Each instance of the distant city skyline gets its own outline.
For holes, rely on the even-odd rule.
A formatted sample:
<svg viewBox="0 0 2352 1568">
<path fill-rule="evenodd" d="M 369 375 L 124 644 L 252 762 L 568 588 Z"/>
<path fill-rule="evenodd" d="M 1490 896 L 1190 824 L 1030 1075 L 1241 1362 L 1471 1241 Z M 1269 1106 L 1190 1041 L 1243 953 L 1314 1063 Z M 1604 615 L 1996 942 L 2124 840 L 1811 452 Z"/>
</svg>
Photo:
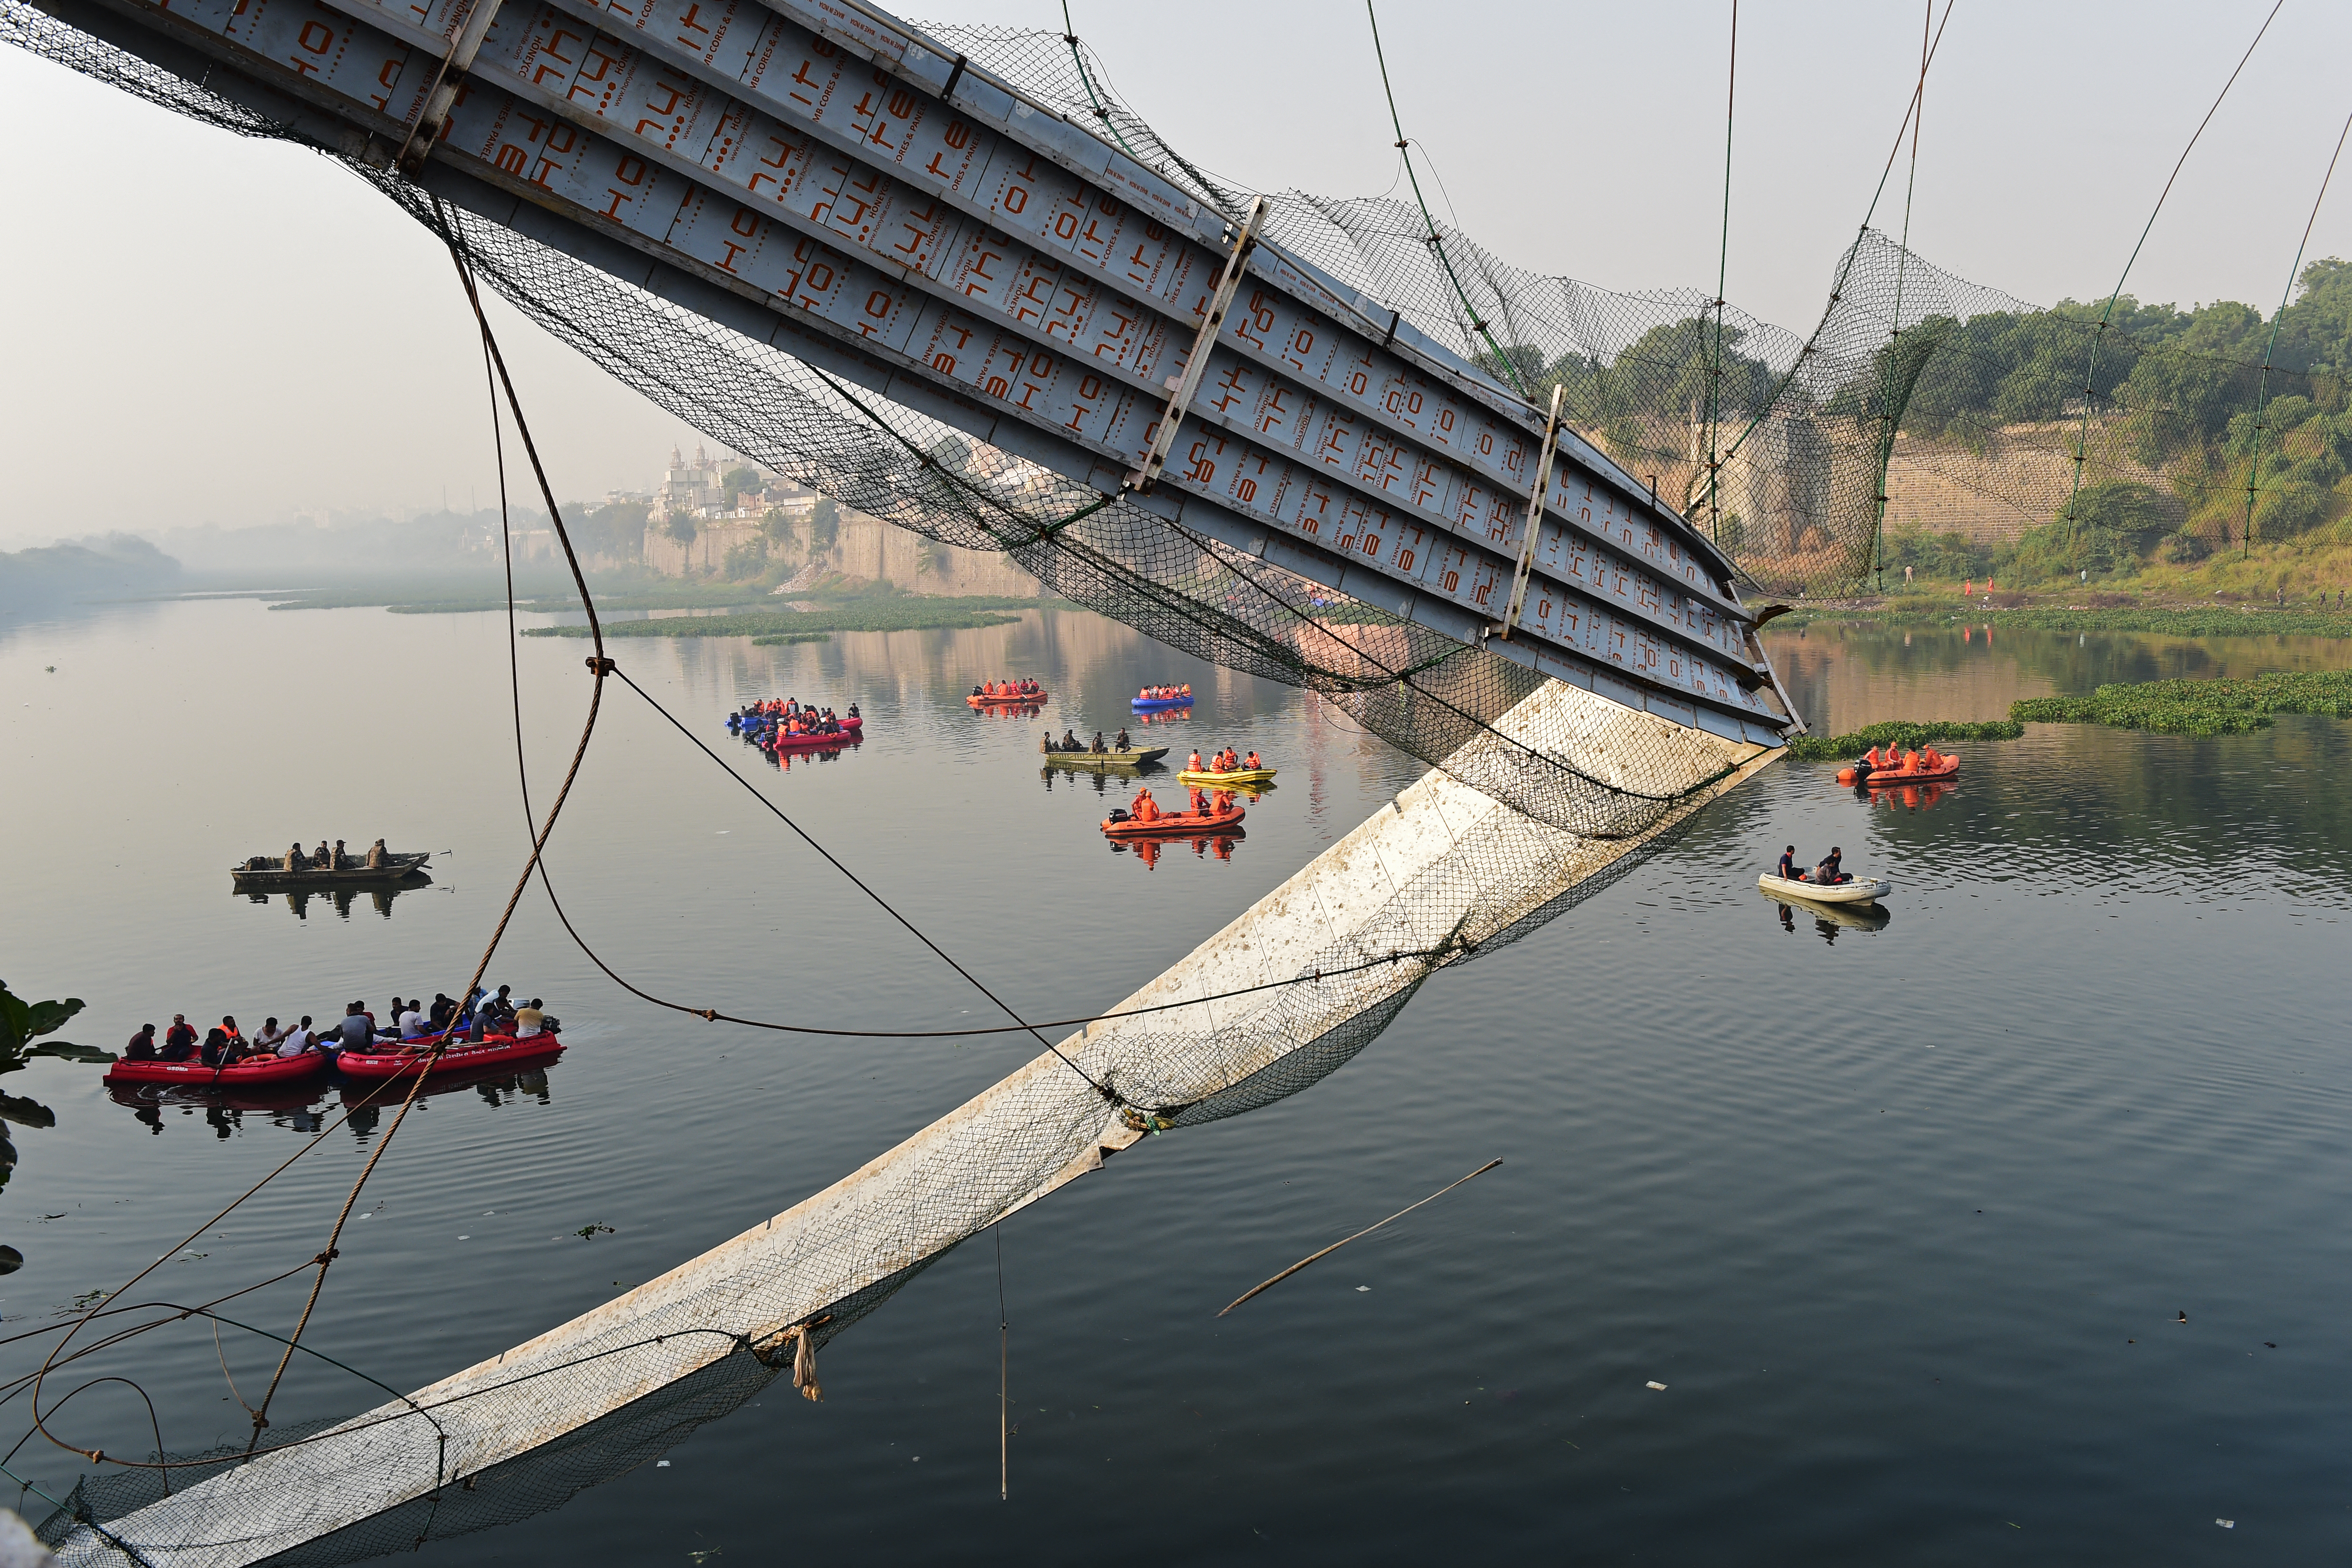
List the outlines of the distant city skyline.
<svg viewBox="0 0 2352 1568">
<path fill-rule="evenodd" d="M 0 386 L 0 549 L 107 531 L 283 522 L 299 514 L 410 514 L 497 493 L 479 353 L 446 258 L 424 231 L 327 159 L 201 127 L 16 50 L 0 48 L 0 133 L 11 138 L 11 210 L 40 216 L 1 257 L 16 374 Z M 1386 7 L 1381 20 L 1405 130 L 1427 158 L 1433 204 L 1510 263 L 1613 289 L 1714 288 L 1721 222 L 1726 2 L 1629 7 L 1500 4 Z M 1911 241 L 1934 265 L 2036 302 L 2105 293 L 2183 145 L 2269 8 L 2267 4 L 2034 6 L 2018 0 L 1973 0 L 1955 12 L 1928 85 Z M 1919 11 L 1859 0 L 1743 11 L 1727 293 L 1738 307 L 1802 333 L 1819 314 L 1832 267 L 1869 203 L 1917 72 Z M 1362 8 L 1348 0 L 1274 7 L 1202 0 L 1181 16 L 1076 0 L 1072 19 L 1129 102 L 1201 165 L 1255 184 L 1355 196 L 1402 188 Z M 2352 10 L 2287 6 L 2189 161 L 2129 283 L 2144 300 L 2239 300 L 2272 311 L 2346 110 L 2338 62 L 2352 56 Z M 644 490 L 667 450 L 709 439 L 622 388 L 493 300 L 490 309 L 560 498 Z M 931 0 L 927 19 L 1062 29 L 1061 6 L 1045 0 Z M 2352 191 L 2339 190 L 2313 233 L 2309 255 L 2352 254 Z M 1907 168 L 1899 163 L 1875 222 L 1898 231 Z M 509 431 L 509 492 L 535 498 Z"/>
</svg>

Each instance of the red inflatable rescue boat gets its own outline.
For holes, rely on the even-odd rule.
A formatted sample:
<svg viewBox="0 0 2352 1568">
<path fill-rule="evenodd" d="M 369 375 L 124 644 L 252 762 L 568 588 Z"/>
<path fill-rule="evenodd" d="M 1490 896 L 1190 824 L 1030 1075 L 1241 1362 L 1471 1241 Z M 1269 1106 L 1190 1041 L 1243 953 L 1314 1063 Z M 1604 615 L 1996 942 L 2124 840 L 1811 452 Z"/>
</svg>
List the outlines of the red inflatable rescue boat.
<svg viewBox="0 0 2352 1568">
<path fill-rule="evenodd" d="M 329 1058 L 314 1050 L 291 1058 L 270 1057 L 249 1059 L 221 1068 L 206 1067 L 199 1061 L 119 1060 L 110 1065 L 101 1081 L 108 1085 L 138 1083 L 166 1084 L 196 1089 L 217 1088 L 226 1089 L 286 1083 L 325 1072 Z"/>
<path fill-rule="evenodd" d="M 553 1031 L 525 1038 L 491 1035 L 480 1043 L 456 1041 L 436 1058 L 430 1054 L 430 1037 L 416 1042 L 429 1048 L 416 1051 L 400 1050 L 362 1053 L 344 1051 L 338 1061 L 339 1069 L 349 1078 L 377 1079 L 411 1076 L 422 1069 L 432 1075 L 484 1068 L 540 1066 L 559 1057 L 564 1047 Z"/>
</svg>

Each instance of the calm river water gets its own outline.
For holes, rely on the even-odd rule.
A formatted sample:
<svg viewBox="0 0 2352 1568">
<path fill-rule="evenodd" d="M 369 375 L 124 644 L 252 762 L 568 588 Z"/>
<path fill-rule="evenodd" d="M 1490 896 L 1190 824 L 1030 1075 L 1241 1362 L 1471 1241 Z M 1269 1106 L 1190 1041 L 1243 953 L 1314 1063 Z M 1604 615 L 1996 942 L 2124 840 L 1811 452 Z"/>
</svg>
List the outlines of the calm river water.
<svg viewBox="0 0 2352 1568">
<path fill-rule="evenodd" d="M 781 1384 L 649 1463 L 522 1523 L 431 1546 L 426 1562 L 1142 1562 L 1440 1560 L 1468 1550 L 1574 1562 L 2317 1562 L 2352 1553 L 2347 911 L 2352 911 L 2351 725 L 2292 719 L 2257 735 L 2205 742 L 2060 727 L 1966 748 L 1960 784 L 1937 801 L 1861 803 L 1814 765 L 1772 767 L 1625 879 L 1517 944 L 1438 976 L 1373 1047 L 1320 1086 L 1263 1110 L 1147 1143 L 1002 1227 L 1013 1408 L 1009 1502 L 997 1499 L 998 1258 L 988 1237 L 954 1251 L 825 1352 L 821 1406 Z M 310 1012 L 461 986 L 522 857 L 499 616 L 288 611 L 224 601 L 113 607 L 0 630 L 9 983 L 21 994 L 88 998 L 67 1038 L 115 1049 L 139 1023 Z M 1091 616 L 1032 612 L 1018 626 L 763 649 L 733 641 L 622 641 L 623 664 L 853 868 L 1033 1016 L 1079 1014 L 1125 995 L 1359 821 L 1421 771 L 1304 695 L 1195 665 Z M 534 892 L 490 972 L 562 1016 L 572 1049 L 543 1077 L 427 1098 L 370 1183 L 308 1342 L 394 1387 L 417 1386 L 602 1302 L 830 1183 L 1031 1056 L 1018 1041 L 812 1041 L 714 1026 L 633 1001 L 576 952 Z M 549 855 L 582 932 L 633 982 L 688 1003 L 841 1026 L 945 1027 L 984 1020 L 986 1005 L 619 688 Z M 0 1086 L 55 1110 L 55 1127 L 17 1127 L 0 1233 L 26 1260 L 0 1288 L 5 1331 L 26 1333 L 152 1259 L 302 1142 L 340 1095 L 269 1110 L 115 1103 L 93 1067 L 42 1058 Z M 2000 717 L 2012 698 L 2125 678 L 2344 663 L 2352 645 L 1811 629 L 1773 639 L 1808 718 L 1841 731 L 1881 717 Z M 1202 700 L 1172 743 L 1256 747 L 1282 772 L 1230 853 L 1114 854 L 1093 826 L 1126 786 L 1039 777 L 1042 728 L 1113 728 L 1142 680 L 1192 680 Z M 383 1128 L 346 1129 L 141 1288 L 171 1301 L 215 1296 L 307 1258 Z M 435 850 L 433 887 L 342 909 L 233 897 L 231 861 L 320 836 Z M 152 1395 L 168 1447 L 243 1439 L 247 1427 L 207 1333 L 182 1326 L 111 1357 Z M 1883 929 L 1785 919 L 1753 877 L 1788 841 L 1900 884 Z M 864 708 L 871 742 L 780 773 L 723 734 L 736 702 L 779 694 Z M 582 642 L 523 642 L 522 688 L 538 799 L 560 776 L 586 694 Z M 1249 1284 L 1499 1155 L 1504 1166 L 1217 1320 Z M 104 1384 L 56 1417 L 79 1446 L 152 1449 L 144 1406 Z M 349 1415 L 380 1396 L 306 1367 L 290 1375 L 273 1420 Z M 1036 721 L 975 716 L 960 698 L 980 678 L 1036 674 L 1055 695 Z M 60 1497 L 89 1465 L 36 1436 L 5 1464 Z M 221 1354 L 247 1400 L 269 1376 L 269 1342 L 230 1333 Z M 301 1308 L 295 1282 L 240 1300 L 241 1320 L 282 1334 Z M 39 1338 L 0 1348 L 0 1375 L 26 1371 Z"/>
</svg>

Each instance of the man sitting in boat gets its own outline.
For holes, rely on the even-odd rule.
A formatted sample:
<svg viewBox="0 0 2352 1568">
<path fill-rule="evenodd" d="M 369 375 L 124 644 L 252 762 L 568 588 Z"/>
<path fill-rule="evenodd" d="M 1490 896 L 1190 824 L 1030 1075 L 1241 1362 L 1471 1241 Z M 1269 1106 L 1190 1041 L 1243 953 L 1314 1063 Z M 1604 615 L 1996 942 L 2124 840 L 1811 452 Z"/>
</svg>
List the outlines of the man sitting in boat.
<svg viewBox="0 0 2352 1568">
<path fill-rule="evenodd" d="M 284 860 L 284 869 L 289 871 L 299 871 L 308 868 L 308 859 L 298 839 L 293 843 Z"/>
<path fill-rule="evenodd" d="M 1108 751 L 1102 731 L 1096 731 L 1088 748 L 1091 753 L 1101 754 Z"/>
<path fill-rule="evenodd" d="M 145 1061 L 158 1060 L 158 1052 L 155 1038 L 155 1026 L 151 1023 L 142 1026 L 127 1044 L 124 1053 L 125 1059 Z"/>
<path fill-rule="evenodd" d="M 1921 772 L 1934 772 L 1948 759 L 1930 743 L 1924 744 L 1919 755 L 1919 762 Z"/>
<path fill-rule="evenodd" d="M 1116 749 L 1120 752 L 1125 752 L 1132 749 L 1130 738 L 1128 731 L 1122 727 L 1116 736 Z"/>
<path fill-rule="evenodd" d="M 382 868 L 385 866 L 389 853 L 383 838 L 379 837 L 369 849 L 365 863 L 367 868 L 373 869 Z"/>
<path fill-rule="evenodd" d="M 1164 815 L 1148 787 L 1139 788 L 1130 804 L 1129 810 L 1133 820 L 1148 823 L 1158 820 Z"/>
<path fill-rule="evenodd" d="M 1852 876 L 1841 871 L 1842 847 L 1834 847 L 1814 870 L 1812 880 L 1824 885 L 1835 885 L 1853 880 Z"/>
<path fill-rule="evenodd" d="M 363 1053 L 373 1049 L 374 1031 L 373 1021 L 366 1014 L 363 1001 L 354 1001 L 347 1005 L 346 1014 L 338 1026 L 341 1048 Z"/>
<path fill-rule="evenodd" d="M 1262 766 L 1259 755 L 1254 749 L 1246 757 L 1244 765 L 1246 770 L 1253 771 L 1259 770 Z"/>
<path fill-rule="evenodd" d="M 327 868 L 331 863 L 331 853 L 329 844 L 322 839 L 310 859 L 310 864 L 312 868 Z"/>
<path fill-rule="evenodd" d="M 514 1033 L 517 1039 L 530 1038 L 539 1035 L 545 1026 L 545 1017 L 539 998 L 533 998 L 528 1005 L 517 1010 L 514 1020 Z"/>
<path fill-rule="evenodd" d="M 1079 742 L 1066 726 L 1063 737 L 1055 748 L 1065 752 L 1074 752 L 1083 750 L 1083 743 Z"/>
<path fill-rule="evenodd" d="M 187 1061 L 196 1055 L 198 1035 L 194 1026 L 187 1024 L 184 1015 L 173 1014 L 173 1026 L 166 1032 L 160 1059 L 175 1062 Z"/>
<path fill-rule="evenodd" d="M 1202 771 L 1202 762 L 1199 752 L 1196 748 L 1191 754 L 1188 764 L 1188 771 L 1197 773 Z"/>
<path fill-rule="evenodd" d="M 1790 845 L 1784 847 L 1784 851 L 1779 861 L 1775 875 L 1783 880 L 1802 881 L 1807 879 L 1807 873 L 1801 868 L 1796 867 L 1794 861 L 1794 846 Z"/>
<path fill-rule="evenodd" d="M 309 1016 L 303 1016 L 295 1028 L 287 1032 L 276 1048 L 280 1058 L 297 1057 L 318 1048 L 317 1037 L 312 1028 L 312 1018 Z"/>
</svg>

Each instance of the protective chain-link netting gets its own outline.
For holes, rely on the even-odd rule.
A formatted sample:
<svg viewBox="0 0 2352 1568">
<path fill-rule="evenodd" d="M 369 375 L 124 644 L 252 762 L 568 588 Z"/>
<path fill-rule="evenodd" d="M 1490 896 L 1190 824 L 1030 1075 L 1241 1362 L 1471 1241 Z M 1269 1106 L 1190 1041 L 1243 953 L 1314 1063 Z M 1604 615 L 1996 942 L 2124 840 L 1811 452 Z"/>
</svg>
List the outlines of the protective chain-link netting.
<svg viewBox="0 0 2352 1568">
<path fill-rule="evenodd" d="M 495 224 L 440 206 L 396 174 L 358 171 L 453 245 L 530 319 L 718 441 L 842 503 L 951 544 L 1006 551 L 1055 592 L 1213 662 L 1319 691 L 1364 728 L 1441 769 L 1133 1003 L 1193 1005 L 1092 1026 L 833 1189 L 576 1325 L 338 1426 L 273 1426 L 257 1457 L 218 1451 L 163 1485 L 152 1469 L 87 1483 L 45 1528 L 75 1562 L 127 1560 L 86 1521 L 120 1521 L 133 1560 L 345 1562 L 544 1509 L 746 1399 L 789 1363 L 812 1381 L 814 1351 L 945 1250 L 1142 1135 L 1231 1115 L 1299 1091 L 1364 1047 L 1435 969 L 1511 942 L 1610 882 L 1756 763 L 1759 752 L 1537 677 L 1511 661 L 1389 616 L 986 447 Z M 1934 345 L 1926 331 L 1872 341 L 1853 278 L 1887 271 L 1886 320 L 1908 320 L 1926 269 L 1873 237 L 1853 256 L 1838 302 L 1811 347 L 1732 317 L 1747 353 L 1768 347 L 1785 369 L 1728 392 L 1728 372 L 1696 390 L 1723 408 L 1722 473 L 1746 462 L 1748 489 L 1819 499 L 1814 531 L 1874 528 L 1876 485 L 1867 416 L 1832 416 L 1833 350 L 1886 372 L 1895 409 Z M 1623 452 L 1680 453 L 1685 475 L 1706 470 L 1687 431 L 1643 421 L 1679 406 L 1669 351 L 1713 331 L 1712 303 L 1685 295 L 1623 296 L 1513 272 L 1450 234 L 1440 237 L 1479 311 L 1554 368 L 1582 363 L 1628 413 L 1591 426 Z M 1473 348 L 1472 330 L 1411 208 L 1277 197 L 1273 240 L 1387 298 L 1425 329 Z M 1175 160 L 1055 36 L 940 29 L 944 38 L 1048 100 L 1087 107 L 1137 153 L 1229 210 L 1240 195 Z M 209 123 L 249 135 L 301 138 L 15 0 L 0 0 L 0 37 Z M 299 1391 L 333 1409 L 344 1388 L 311 1381 Z M 1861 445 L 1823 436 L 1843 416 Z M 1849 555 L 1866 532 L 1832 533 Z M 1205 1001 L 1260 983 L 1280 989 Z"/>
<path fill-rule="evenodd" d="M 1995 545 L 2039 529 L 2091 536 L 2108 556 L 2175 533 L 2174 557 L 2301 532 L 2336 510 L 2320 495 L 2342 478 L 2352 430 L 2310 424 L 2315 411 L 2342 415 L 2347 400 L 2341 324 L 2273 340 L 2261 312 L 2236 305 L 2189 313 L 2124 300 L 2042 307 L 1949 275 L 1873 229 L 1838 258 L 1823 314 L 1808 338 L 1764 322 L 1695 289 L 1619 292 L 1513 267 L 1403 199 L 1333 199 L 1290 190 L 1271 196 L 1270 238 L 1352 287 L 1366 290 L 1540 405 L 1559 384 L 1578 431 L 1671 498 L 1768 589 L 1832 589 L 1878 581 L 1885 563 L 1881 525 Z M 1229 215 L 1245 208 L 1252 193 L 1189 163 L 1114 94 L 1101 63 L 1082 42 L 1036 31 L 940 25 L 931 31 Z M 2344 312 L 2343 263 L 2323 262 L 2301 279 L 2315 314 Z"/>
<path fill-rule="evenodd" d="M 1204 965 L 1166 977 L 1129 1004 L 1201 995 L 1212 980 L 1315 977 L 1239 1002 L 1098 1023 L 1028 1066 L 840 1184 L 572 1326 L 334 1427 L 272 1427 L 255 1458 L 232 1447 L 184 1457 L 167 1496 L 156 1470 L 87 1479 L 42 1528 L 72 1563 L 152 1560 L 323 1563 L 349 1562 L 530 1515 L 638 1463 L 758 1394 L 772 1378 L 820 1347 L 951 1247 L 1150 1131 L 1168 1131 L 1244 1112 L 1306 1089 L 1371 1043 L 1434 970 L 1506 947 L 1609 886 L 1645 858 L 1636 847 L 1563 834 L 1435 773 L 1309 868 L 1321 873 L 1209 946 Z M 1566 703 L 1601 740 L 1664 721 L 1561 687 L 1534 700 Z M 1677 833 L 1729 779 L 1672 811 L 1645 847 Z M 330 1405 L 353 1386 L 320 1373 L 302 1391 Z M 1361 882 L 1366 860 L 1383 868 L 1377 889 Z"/>
</svg>

